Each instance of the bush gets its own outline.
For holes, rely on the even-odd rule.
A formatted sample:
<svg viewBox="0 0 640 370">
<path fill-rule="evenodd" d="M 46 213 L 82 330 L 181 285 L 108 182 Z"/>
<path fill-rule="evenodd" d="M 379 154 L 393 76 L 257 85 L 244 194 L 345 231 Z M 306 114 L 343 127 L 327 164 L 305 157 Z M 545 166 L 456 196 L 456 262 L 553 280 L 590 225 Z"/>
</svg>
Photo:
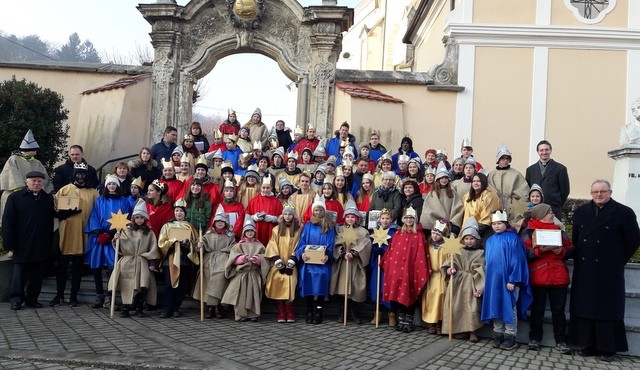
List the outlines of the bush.
<svg viewBox="0 0 640 370">
<path fill-rule="evenodd" d="M 47 88 L 42 88 L 33 82 L 29 82 L 24 79 L 19 81 L 14 77 L 10 80 L 0 82 L 0 125 L 3 133 L 0 137 L 0 165 L 4 165 L 9 156 L 18 149 L 24 136 L 30 128 L 33 132 L 34 136 L 40 147 L 37 157 L 43 164 L 47 170 L 51 174 L 55 164 L 61 160 L 66 152 L 67 139 L 69 138 L 69 126 L 63 122 L 68 119 L 69 111 L 64 108 L 62 95 Z"/>
</svg>

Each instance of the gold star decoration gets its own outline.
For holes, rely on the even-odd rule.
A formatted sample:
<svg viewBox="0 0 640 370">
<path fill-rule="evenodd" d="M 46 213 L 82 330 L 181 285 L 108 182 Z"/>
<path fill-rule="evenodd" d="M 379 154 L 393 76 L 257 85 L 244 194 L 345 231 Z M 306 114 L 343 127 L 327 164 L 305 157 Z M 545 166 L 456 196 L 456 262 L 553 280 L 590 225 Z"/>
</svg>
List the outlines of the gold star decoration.
<svg viewBox="0 0 640 370">
<path fill-rule="evenodd" d="M 463 246 L 460 242 L 461 238 L 454 237 L 450 237 L 448 238 L 443 238 L 443 242 L 440 246 L 444 252 L 445 252 L 451 255 L 456 254 L 460 254 L 460 250 L 461 250 Z"/>
<path fill-rule="evenodd" d="M 111 218 L 106 221 L 110 223 L 111 224 L 110 229 L 114 229 L 119 230 L 124 229 L 128 226 L 126 225 L 132 222 L 127 219 L 127 218 L 129 214 L 127 213 L 123 214 L 121 210 L 119 209 L 117 213 L 115 213 L 111 212 Z"/>
<path fill-rule="evenodd" d="M 526 210 L 528 206 L 528 202 L 525 198 L 521 198 L 516 200 L 514 199 L 511 203 L 509 207 L 508 212 L 511 216 L 512 214 L 514 218 L 523 215 L 524 211 Z"/>
<path fill-rule="evenodd" d="M 355 228 L 351 227 L 343 227 L 339 234 L 342 238 L 344 242 L 346 249 L 350 249 L 352 246 L 356 244 L 358 238 L 358 234 Z"/>
<path fill-rule="evenodd" d="M 381 227 L 377 227 L 379 228 L 374 229 L 372 236 L 371 234 L 372 239 L 372 243 L 376 244 L 376 242 L 379 246 L 388 245 L 388 242 L 391 237 L 392 236 L 388 235 L 387 230 L 386 230 Z"/>
</svg>

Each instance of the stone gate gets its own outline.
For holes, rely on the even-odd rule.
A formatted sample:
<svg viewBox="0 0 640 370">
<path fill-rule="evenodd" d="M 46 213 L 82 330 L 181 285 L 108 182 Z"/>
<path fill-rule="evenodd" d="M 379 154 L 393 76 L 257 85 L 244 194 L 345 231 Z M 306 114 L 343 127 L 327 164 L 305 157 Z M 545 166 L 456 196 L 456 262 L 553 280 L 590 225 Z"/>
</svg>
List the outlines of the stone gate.
<svg viewBox="0 0 640 370">
<path fill-rule="evenodd" d="M 210 72 L 221 58 L 238 53 L 260 53 L 276 61 L 285 75 L 297 84 L 298 91 L 298 104 L 296 122 L 300 125 L 310 123 L 315 125 L 319 134 L 328 134 L 332 129 L 332 119 L 336 62 L 341 51 L 342 35 L 353 23 L 353 9 L 335 6 L 317 6 L 303 7 L 295 0 L 193 0 L 184 6 L 178 6 L 174 0 L 160 0 L 152 4 L 139 4 L 138 9 L 152 26 L 151 38 L 154 51 L 151 127 L 152 141 L 158 140 L 167 125 L 182 127 L 191 122 L 193 87 L 196 81 Z"/>
</svg>

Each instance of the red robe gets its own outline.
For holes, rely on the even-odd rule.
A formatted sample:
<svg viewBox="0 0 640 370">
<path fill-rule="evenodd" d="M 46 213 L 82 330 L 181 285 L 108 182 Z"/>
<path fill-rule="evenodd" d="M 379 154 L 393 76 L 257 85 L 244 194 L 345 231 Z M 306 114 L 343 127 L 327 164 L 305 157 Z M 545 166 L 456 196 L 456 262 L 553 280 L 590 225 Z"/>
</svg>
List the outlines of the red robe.
<svg viewBox="0 0 640 370">
<path fill-rule="evenodd" d="M 240 239 L 242 232 L 245 215 L 245 210 L 243 206 L 240 202 L 226 203 L 223 200 L 220 204 L 226 214 L 236 213 L 237 215 L 236 222 L 233 226 L 232 231 L 235 235 L 237 241 Z M 212 224 L 216 212 L 212 212 L 211 222 Z"/>
<path fill-rule="evenodd" d="M 153 205 L 147 202 L 146 206 L 149 217 L 148 224 L 153 231 L 157 238 L 164 224 L 174 217 L 173 208 L 171 204 L 165 203 L 158 205 Z"/>
<path fill-rule="evenodd" d="M 357 201 L 357 208 L 359 211 L 368 212 L 370 208 L 371 194 L 365 194 L 362 199 L 363 200 Z"/>
<path fill-rule="evenodd" d="M 264 196 L 261 194 L 257 194 L 249 203 L 246 209 L 246 214 L 252 216 L 260 212 L 264 212 L 269 215 L 277 217 L 281 215 L 283 210 L 282 202 L 274 196 Z M 264 221 L 256 221 L 257 238 L 263 245 L 267 245 L 271 237 L 272 229 L 277 224 Z"/>
<path fill-rule="evenodd" d="M 221 201 L 221 196 L 220 192 L 219 185 L 210 181 L 203 184 L 202 192 L 209 194 L 209 198 L 212 208 L 212 215 L 215 214 L 215 210 L 216 210 Z M 193 181 L 194 177 L 192 176 L 184 182 L 184 185 L 178 199 L 184 198 L 188 189 L 190 189 L 190 186 Z"/>
<path fill-rule="evenodd" d="M 168 189 L 167 193 L 173 204 L 184 195 L 183 191 L 183 187 L 184 183 L 177 179 L 169 180 L 160 179 L 160 182 L 167 185 Z"/>
<path fill-rule="evenodd" d="M 389 248 L 384 255 L 380 265 L 384 272 L 384 280 L 382 300 L 388 302 L 392 301 L 397 302 L 407 307 L 413 305 L 419 297 L 429 278 L 431 272 L 430 267 L 429 255 L 426 251 L 427 246 L 422 231 L 422 227 L 418 223 L 416 234 L 400 230 L 395 233 L 391 241 Z"/>
<path fill-rule="evenodd" d="M 310 149 L 312 153 L 314 152 L 319 144 L 319 140 L 317 137 L 313 139 L 315 140 L 310 141 L 305 137 L 299 141 L 293 149 L 294 153 L 295 152 L 301 157 L 304 149 Z"/>
<path fill-rule="evenodd" d="M 208 152 L 213 152 L 219 149 L 222 152 L 226 150 L 227 148 L 225 143 L 222 143 L 218 145 L 212 144 L 209 148 Z"/>
<path fill-rule="evenodd" d="M 326 210 L 336 212 L 337 214 L 336 222 L 341 225 L 344 224 L 344 219 L 343 215 L 344 211 L 342 204 L 336 200 L 325 200 Z M 307 207 L 307 208 L 302 217 L 303 224 L 309 221 L 312 215 L 312 209 L 313 203 Z"/>
</svg>

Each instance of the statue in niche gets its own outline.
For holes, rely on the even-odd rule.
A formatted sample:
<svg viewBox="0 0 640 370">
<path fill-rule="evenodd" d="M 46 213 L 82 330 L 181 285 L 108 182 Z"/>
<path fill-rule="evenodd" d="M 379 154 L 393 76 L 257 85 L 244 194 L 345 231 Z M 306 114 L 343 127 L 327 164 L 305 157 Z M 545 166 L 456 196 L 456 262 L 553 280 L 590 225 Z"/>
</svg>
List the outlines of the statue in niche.
<svg viewBox="0 0 640 370">
<path fill-rule="evenodd" d="M 620 146 L 623 147 L 629 146 L 640 147 L 640 97 L 631 104 L 631 111 L 633 116 L 633 120 L 624 125 L 621 130 L 620 137 Z"/>
</svg>

